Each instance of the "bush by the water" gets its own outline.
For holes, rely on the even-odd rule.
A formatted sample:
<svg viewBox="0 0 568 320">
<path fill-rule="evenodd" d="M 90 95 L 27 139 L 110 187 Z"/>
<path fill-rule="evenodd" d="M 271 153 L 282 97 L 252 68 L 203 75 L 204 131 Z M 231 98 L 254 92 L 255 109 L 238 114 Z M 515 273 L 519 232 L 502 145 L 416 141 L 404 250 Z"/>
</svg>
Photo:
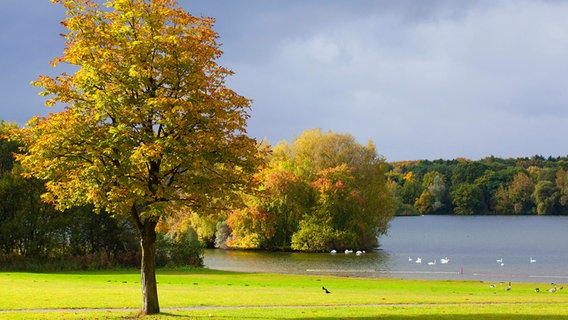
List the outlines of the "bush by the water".
<svg viewBox="0 0 568 320">
<path fill-rule="evenodd" d="M 108 270 L 120 268 L 140 268 L 141 253 L 138 247 L 132 247 L 127 251 L 108 252 L 102 251 L 77 255 L 67 253 L 46 255 L 24 255 L 12 252 L 12 253 L 0 253 L 0 271 L 44 272 L 102 270 Z M 203 248 L 194 231 L 191 229 L 187 232 L 171 235 L 164 233 L 159 233 L 157 242 L 156 265 L 162 267 L 203 266 Z"/>
<path fill-rule="evenodd" d="M 174 233 L 159 233 L 157 241 L 156 266 L 160 267 L 169 266 L 167 267 L 188 266 L 203 266 L 203 247 L 198 238 L 196 232 L 190 228 L 187 231 Z"/>
<path fill-rule="evenodd" d="M 90 270 L 107 270 L 121 268 L 138 267 L 140 262 L 140 252 L 131 252 L 119 254 L 110 254 L 102 252 L 78 256 L 74 256 L 68 255 L 56 257 L 48 257 L 26 256 L 11 254 L 4 254 L 0 255 L 0 270 L 5 271 L 42 272 L 74 271 L 79 270 L 85 271 Z"/>
</svg>

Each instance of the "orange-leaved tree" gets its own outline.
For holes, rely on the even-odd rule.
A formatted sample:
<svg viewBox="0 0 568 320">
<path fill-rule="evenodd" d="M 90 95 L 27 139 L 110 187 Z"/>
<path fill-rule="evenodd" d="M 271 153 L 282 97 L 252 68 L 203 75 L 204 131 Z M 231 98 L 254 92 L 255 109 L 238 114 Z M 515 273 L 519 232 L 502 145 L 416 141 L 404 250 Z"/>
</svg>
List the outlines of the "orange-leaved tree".
<svg viewBox="0 0 568 320">
<path fill-rule="evenodd" d="M 262 159 L 255 140 L 245 135 L 250 101 L 225 86 L 225 78 L 233 73 L 216 62 L 222 53 L 217 42 L 218 34 L 212 29 L 213 19 L 193 16 L 185 11 L 173 0 L 109 0 L 102 7 L 92 0 L 51 0 L 66 7 L 68 17 L 61 23 L 69 30 L 64 36 L 67 40 L 63 55 L 52 62 L 54 66 L 64 62 L 75 67 L 74 74 L 62 73 L 56 77 L 40 76 L 34 85 L 43 88 L 47 106 L 65 104 L 64 111 L 41 118 L 35 117 L 17 135 L 26 146 L 18 158 L 29 175 L 45 180 L 47 189 L 44 199 L 62 210 L 73 206 L 89 203 L 114 214 L 131 217 L 139 233 L 142 252 L 141 271 L 144 315 L 160 312 L 155 275 L 155 253 L 156 227 L 160 220 L 184 208 L 188 211 L 207 213 L 223 209 L 237 202 L 240 194 L 250 187 L 251 176 Z"/>
</svg>

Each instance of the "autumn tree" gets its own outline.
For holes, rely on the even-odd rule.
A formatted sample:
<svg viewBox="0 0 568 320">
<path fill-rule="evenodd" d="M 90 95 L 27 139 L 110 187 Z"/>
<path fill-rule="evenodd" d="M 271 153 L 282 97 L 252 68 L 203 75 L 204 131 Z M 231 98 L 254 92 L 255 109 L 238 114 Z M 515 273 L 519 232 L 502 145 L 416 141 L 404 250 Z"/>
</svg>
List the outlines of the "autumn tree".
<svg viewBox="0 0 568 320">
<path fill-rule="evenodd" d="M 436 171 L 432 171 L 425 174 L 422 181 L 422 186 L 426 188 L 422 192 L 419 198 L 415 201 L 414 206 L 417 211 L 421 214 L 433 214 L 446 213 L 442 211 L 448 207 L 449 195 L 445 184 L 443 175 Z"/>
<path fill-rule="evenodd" d="M 321 170 L 310 184 L 315 193 L 315 202 L 309 213 L 302 220 L 299 229 L 292 238 L 292 248 L 297 250 L 310 251 L 322 251 L 337 248 L 363 248 L 366 244 L 358 237 L 360 230 L 359 221 L 364 220 L 359 204 L 363 202 L 360 192 L 354 186 L 355 180 L 351 169 L 345 163 L 336 167 Z M 371 247 L 377 244 L 372 242 Z"/>
<path fill-rule="evenodd" d="M 267 167 L 256 177 L 261 183 L 263 195 L 248 201 L 249 205 L 247 211 L 236 211 L 230 214 L 228 224 L 234 229 L 232 243 L 241 247 L 289 247 L 295 250 L 312 251 L 323 251 L 331 249 L 350 248 L 368 249 L 377 246 L 377 236 L 386 233 L 393 210 L 391 194 L 387 189 L 384 175 L 387 167 L 383 158 L 377 155 L 374 145 L 370 142 L 366 145 L 360 145 L 350 134 L 341 134 L 314 129 L 305 131 L 292 143 L 282 142 L 275 146 L 269 158 Z"/>
<path fill-rule="evenodd" d="M 411 205 L 409 206 L 414 206 L 415 203 L 420 197 L 425 188 L 420 182 L 420 181 L 414 178 L 413 172 L 409 172 L 404 175 L 402 187 L 399 190 L 399 195 L 402 202 Z"/>
<path fill-rule="evenodd" d="M 421 214 L 423 215 L 432 213 L 433 210 L 432 207 L 431 195 L 429 190 L 424 190 L 418 199 L 415 201 L 414 206 L 417 211 Z"/>
<path fill-rule="evenodd" d="M 536 207 L 537 214 L 540 215 L 558 214 L 560 212 L 559 203 L 560 194 L 556 185 L 552 181 L 544 180 L 538 182 L 535 186 L 532 196 L 534 200 Z"/>
<path fill-rule="evenodd" d="M 14 165 L 13 153 L 18 150 L 19 144 L 15 141 L 11 141 L 8 139 L 10 131 L 17 129 L 17 125 L 12 123 L 7 123 L 0 119 L 0 176 L 11 171 Z"/>
<path fill-rule="evenodd" d="M 62 23 L 68 30 L 63 56 L 53 59 L 54 66 L 64 63 L 73 66 L 74 74 L 63 73 L 55 77 L 40 76 L 34 84 L 43 89 L 42 95 L 48 96 L 47 105 L 65 105 L 64 111 L 41 118 L 35 116 L 18 135 L 27 148 L 18 157 L 28 174 L 46 181 L 47 193 L 42 197 L 60 210 L 92 202 L 96 209 L 131 218 L 138 230 L 142 252 L 141 270 L 143 301 L 143 314 L 154 314 L 160 312 L 155 275 L 156 226 L 164 218 L 183 207 L 186 211 L 208 213 L 224 209 L 240 199 L 234 195 L 245 191 L 259 158 L 256 141 L 248 137 L 245 130 L 250 101 L 225 86 L 225 78 L 233 73 L 216 62 L 222 53 L 217 42 L 218 35 L 212 28 L 215 19 L 195 17 L 181 9 L 174 0 L 109 0 L 101 7 L 93 0 L 51 0 L 66 7 L 67 17 Z"/>
<path fill-rule="evenodd" d="M 495 204 L 495 212 L 498 214 L 513 214 L 514 210 L 514 205 L 511 200 L 509 194 L 509 188 L 505 187 L 506 186 L 501 185 L 498 189 L 493 196 Z"/>
<path fill-rule="evenodd" d="M 568 172 L 561 168 L 557 171 L 556 176 L 556 184 L 560 194 L 559 203 L 560 201 L 561 206 L 566 206 L 568 203 Z"/>
<path fill-rule="evenodd" d="M 233 212 L 229 218 L 228 223 L 232 230 L 233 239 L 228 244 L 233 247 L 256 248 L 288 248 L 293 234 L 298 228 L 299 222 L 311 204 L 312 191 L 307 184 L 290 171 L 280 167 L 266 169 L 259 173 L 257 178 L 262 182 L 262 195 L 246 197 L 247 209 Z"/>
<path fill-rule="evenodd" d="M 393 212 L 392 197 L 386 188 L 385 173 L 387 168 L 385 160 L 378 155 L 374 144 L 370 141 L 365 145 L 359 144 L 352 135 L 329 132 L 314 129 L 305 131 L 293 142 L 286 157 L 279 157 L 287 160 L 292 170 L 296 170 L 298 176 L 309 184 L 315 195 L 313 205 L 306 210 L 306 214 L 300 222 L 298 230 L 292 239 L 292 248 L 313 251 L 321 251 L 327 249 L 353 247 L 368 249 L 377 246 L 377 236 L 386 233 Z"/>
<path fill-rule="evenodd" d="M 527 214 L 532 212 L 534 205 L 534 203 L 531 197 L 534 191 L 535 185 L 531 178 L 524 173 L 520 172 L 515 175 L 512 185 L 506 188 L 502 186 L 498 189 L 494 196 L 496 200 L 496 212 L 502 214 Z"/>
</svg>

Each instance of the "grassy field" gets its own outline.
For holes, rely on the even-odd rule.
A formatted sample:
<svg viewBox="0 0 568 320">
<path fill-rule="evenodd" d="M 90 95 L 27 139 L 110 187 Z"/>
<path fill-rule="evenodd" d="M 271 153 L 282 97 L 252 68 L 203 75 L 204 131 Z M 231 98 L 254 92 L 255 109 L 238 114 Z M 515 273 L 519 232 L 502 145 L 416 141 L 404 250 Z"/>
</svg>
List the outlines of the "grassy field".
<svg viewBox="0 0 568 320">
<path fill-rule="evenodd" d="M 146 319 L 395 319 L 568 319 L 568 288 L 550 293 L 551 284 L 513 283 L 511 290 L 506 290 L 507 284 L 472 281 L 449 281 L 347 278 L 327 276 L 308 276 L 227 272 L 200 269 L 196 270 L 158 271 L 160 301 L 163 313 Z M 138 271 L 133 270 L 125 271 L 43 274 L 0 272 L 0 319 L 122 319 L 135 318 L 141 303 L 141 291 Z M 322 289 L 323 285 L 332 293 L 327 295 Z M 534 292 L 535 287 L 541 288 L 539 293 Z"/>
</svg>

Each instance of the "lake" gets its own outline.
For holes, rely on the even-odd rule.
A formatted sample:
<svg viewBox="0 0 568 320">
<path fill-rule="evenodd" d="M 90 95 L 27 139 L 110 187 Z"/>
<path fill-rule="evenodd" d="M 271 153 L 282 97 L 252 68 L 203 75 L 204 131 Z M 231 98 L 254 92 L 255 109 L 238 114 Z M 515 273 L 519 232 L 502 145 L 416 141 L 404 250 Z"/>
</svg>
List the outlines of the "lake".
<svg viewBox="0 0 568 320">
<path fill-rule="evenodd" d="M 387 277 L 421 279 L 500 281 L 545 282 L 568 283 L 568 217 L 560 216 L 420 216 L 416 217 L 396 217 L 391 222 L 388 234 L 379 238 L 381 246 L 378 250 L 361 254 L 327 253 L 269 252 L 244 251 L 206 250 L 204 260 L 206 266 L 213 269 L 236 271 L 307 274 L 325 274 L 360 277 Z M 421 263 L 416 263 L 417 258 L 421 258 Z"/>
</svg>

